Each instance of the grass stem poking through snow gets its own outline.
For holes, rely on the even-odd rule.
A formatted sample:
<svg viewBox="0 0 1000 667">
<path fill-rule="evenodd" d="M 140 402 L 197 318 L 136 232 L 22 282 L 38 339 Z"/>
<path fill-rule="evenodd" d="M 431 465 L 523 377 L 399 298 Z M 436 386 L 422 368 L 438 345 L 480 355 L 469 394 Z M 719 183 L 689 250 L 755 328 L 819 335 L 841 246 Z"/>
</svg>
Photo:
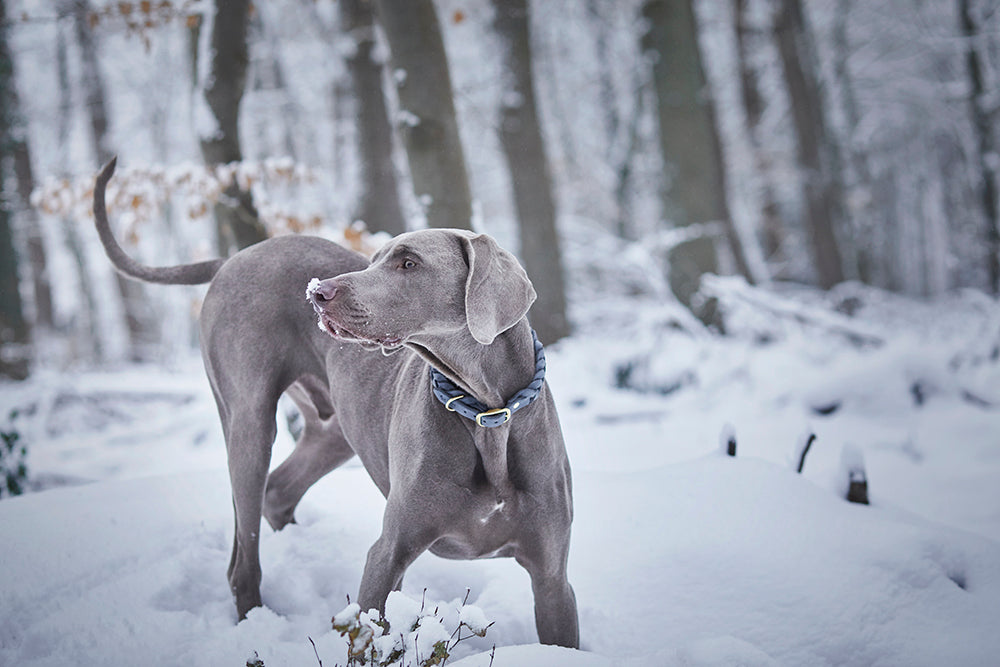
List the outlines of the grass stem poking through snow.
<svg viewBox="0 0 1000 667">
<path fill-rule="evenodd" d="M 315 656 L 319 665 L 319 667 L 323 667 L 323 664 L 318 652 L 318 650 L 314 641 L 311 637 L 307 636 L 307 638 L 312 646 L 314 651 Z"/>
</svg>

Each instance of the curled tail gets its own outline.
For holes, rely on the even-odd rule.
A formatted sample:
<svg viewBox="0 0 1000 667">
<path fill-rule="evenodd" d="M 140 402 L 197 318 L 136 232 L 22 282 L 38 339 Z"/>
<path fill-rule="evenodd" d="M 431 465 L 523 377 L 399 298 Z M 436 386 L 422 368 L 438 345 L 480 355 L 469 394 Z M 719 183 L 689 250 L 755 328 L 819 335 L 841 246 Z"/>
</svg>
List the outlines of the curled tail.
<svg viewBox="0 0 1000 667">
<path fill-rule="evenodd" d="M 115 268 L 124 275 L 147 282 L 163 284 L 179 284 L 192 285 L 210 282 L 226 260 L 218 259 L 189 264 L 167 267 L 152 267 L 139 263 L 129 256 L 114 238 L 108 221 L 105 202 L 105 192 L 107 184 L 115 170 L 117 158 L 112 158 L 102 169 L 97 177 L 94 190 L 94 203 L 93 208 L 96 228 L 105 251 Z"/>
</svg>

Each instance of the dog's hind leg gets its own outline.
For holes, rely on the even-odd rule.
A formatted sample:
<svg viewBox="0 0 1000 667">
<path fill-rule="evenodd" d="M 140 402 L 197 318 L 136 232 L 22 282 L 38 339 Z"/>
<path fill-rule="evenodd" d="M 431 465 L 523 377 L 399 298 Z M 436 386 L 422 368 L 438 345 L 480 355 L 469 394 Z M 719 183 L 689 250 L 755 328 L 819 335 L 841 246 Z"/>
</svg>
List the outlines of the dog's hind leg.
<svg viewBox="0 0 1000 667">
<path fill-rule="evenodd" d="M 259 535 L 265 486 L 272 447 L 276 432 L 275 416 L 278 397 L 268 398 L 262 396 L 257 400 L 249 400 L 245 395 L 237 406 L 228 407 L 215 391 L 224 427 L 235 517 L 235 529 L 233 549 L 227 577 L 235 600 L 239 620 L 244 619 L 250 610 L 262 605 L 260 593 L 261 571 L 259 555 Z"/>
<path fill-rule="evenodd" d="M 329 403 L 328 392 L 313 376 L 305 376 L 291 386 L 285 391 L 294 401 L 302 414 L 305 425 L 294 450 L 283 463 L 268 476 L 264 504 L 264 515 L 270 525 L 277 531 L 294 521 L 294 509 L 308 488 L 326 474 L 351 458 L 355 454 L 347 442 Z"/>
</svg>

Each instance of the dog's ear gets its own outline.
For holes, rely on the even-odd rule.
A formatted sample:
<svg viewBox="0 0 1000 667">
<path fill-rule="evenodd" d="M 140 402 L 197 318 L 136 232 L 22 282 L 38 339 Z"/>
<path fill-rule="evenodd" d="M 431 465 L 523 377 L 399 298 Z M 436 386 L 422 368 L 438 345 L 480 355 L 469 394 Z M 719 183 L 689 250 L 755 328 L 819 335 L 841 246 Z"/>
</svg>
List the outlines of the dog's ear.
<svg viewBox="0 0 1000 667">
<path fill-rule="evenodd" d="M 526 273 L 513 255 L 500 247 L 492 237 L 481 234 L 463 238 L 469 266 L 466 282 L 465 301 L 467 324 L 475 340 L 486 345 L 492 343 L 495 337 L 515 324 L 525 315 L 537 296 Z"/>
</svg>

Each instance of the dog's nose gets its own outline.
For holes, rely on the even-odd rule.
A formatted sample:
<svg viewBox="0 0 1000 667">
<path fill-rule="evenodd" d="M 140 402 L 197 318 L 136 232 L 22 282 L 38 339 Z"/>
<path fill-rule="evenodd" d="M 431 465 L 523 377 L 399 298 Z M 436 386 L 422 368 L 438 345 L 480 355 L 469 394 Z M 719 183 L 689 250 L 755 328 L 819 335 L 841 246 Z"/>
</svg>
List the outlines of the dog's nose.
<svg viewBox="0 0 1000 667">
<path fill-rule="evenodd" d="M 315 304 L 320 305 L 330 301 L 334 299 L 338 290 L 337 286 L 328 281 L 324 281 L 313 287 L 310 292 L 310 297 Z"/>
</svg>

